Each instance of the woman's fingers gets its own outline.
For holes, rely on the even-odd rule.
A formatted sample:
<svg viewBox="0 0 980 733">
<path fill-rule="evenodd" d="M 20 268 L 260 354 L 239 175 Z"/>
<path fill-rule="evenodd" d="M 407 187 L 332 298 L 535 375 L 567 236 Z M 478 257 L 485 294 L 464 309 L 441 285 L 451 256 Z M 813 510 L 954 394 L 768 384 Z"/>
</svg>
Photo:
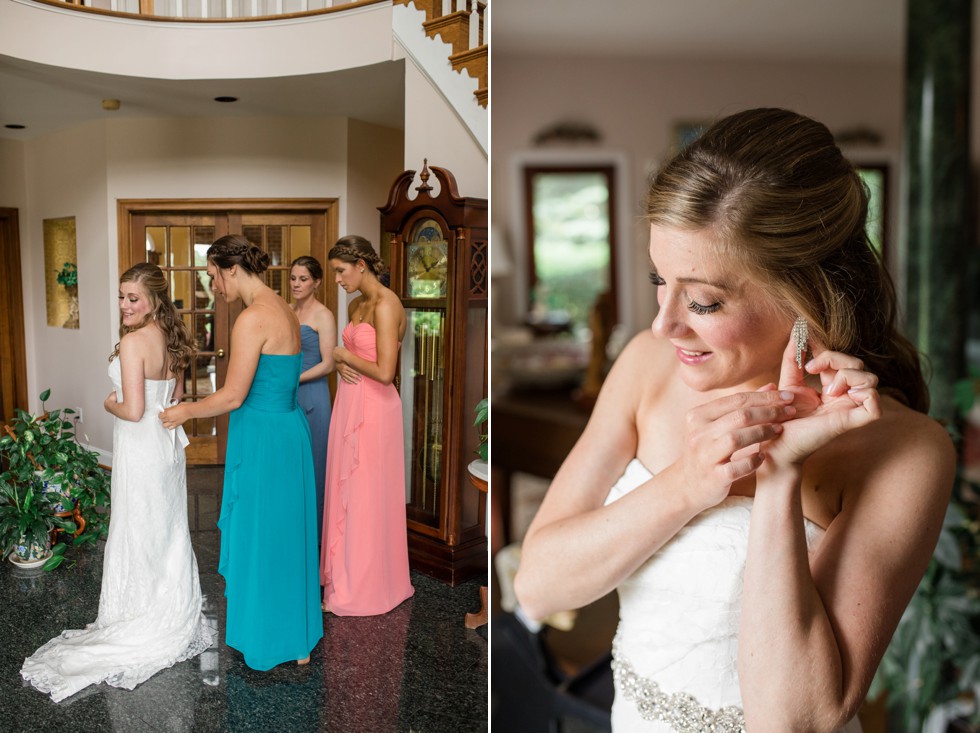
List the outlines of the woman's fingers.
<svg viewBox="0 0 980 733">
<path fill-rule="evenodd" d="M 838 371 L 843 369 L 864 370 L 864 364 L 862 360 L 858 358 L 845 353 L 826 350 L 819 350 L 810 361 L 804 365 L 804 369 L 811 374 L 817 374 L 829 370 L 833 370 Z"/>
<path fill-rule="evenodd" d="M 875 389 L 878 384 L 878 377 L 873 373 L 857 369 L 843 368 L 838 370 L 823 391 L 827 396 L 839 396 L 852 389 Z"/>
<path fill-rule="evenodd" d="M 689 426 L 696 427 L 702 427 L 714 422 L 726 416 L 734 414 L 749 418 L 757 408 L 769 408 L 778 409 L 788 405 L 794 400 L 794 393 L 784 390 L 780 391 L 770 390 L 769 391 L 743 392 L 730 395 L 709 402 L 693 409 L 688 412 L 687 417 Z"/>
</svg>

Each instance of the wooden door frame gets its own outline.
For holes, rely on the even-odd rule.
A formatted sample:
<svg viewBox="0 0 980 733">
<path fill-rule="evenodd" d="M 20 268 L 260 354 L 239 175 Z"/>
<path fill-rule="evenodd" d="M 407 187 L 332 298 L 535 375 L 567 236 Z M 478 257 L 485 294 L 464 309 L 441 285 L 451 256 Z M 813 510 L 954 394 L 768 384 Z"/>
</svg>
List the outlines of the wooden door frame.
<svg viewBox="0 0 980 733">
<path fill-rule="evenodd" d="M 338 198 L 268 199 L 117 199 L 117 223 L 119 262 L 119 274 L 135 264 L 131 256 L 133 249 L 132 234 L 133 218 L 138 215 L 187 214 L 228 215 L 229 220 L 237 218 L 240 223 L 242 215 L 265 213 L 283 213 L 322 214 L 325 248 L 322 264 L 325 270 L 324 285 L 324 301 L 337 314 L 336 292 L 328 289 L 332 280 L 326 277 L 327 264 L 325 260 L 326 254 L 338 237 L 339 202 Z M 219 433 L 218 456 L 221 461 L 224 453 L 223 433 Z"/>
<path fill-rule="evenodd" d="M 18 209 L 0 207 L 0 270 L 8 274 L 0 280 L 0 377 L 0 409 L 0 423 L 13 418 L 15 408 L 28 410 L 25 330 L 24 323 L 24 308 L 20 252 L 19 221 Z"/>
<path fill-rule="evenodd" d="M 325 218 L 326 241 L 330 243 L 338 238 L 338 198 L 296 199 L 117 199 L 117 228 L 119 243 L 119 271 L 123 272 L 134 264 L 130 256 L 131 248 L 131 227 L 133 214 L 158 214 L 167 212 L 184 213 L 203 212 L 256 213 L 266 211 L 294 211 L 308 213 L 322 211 Z"/>
</svg>

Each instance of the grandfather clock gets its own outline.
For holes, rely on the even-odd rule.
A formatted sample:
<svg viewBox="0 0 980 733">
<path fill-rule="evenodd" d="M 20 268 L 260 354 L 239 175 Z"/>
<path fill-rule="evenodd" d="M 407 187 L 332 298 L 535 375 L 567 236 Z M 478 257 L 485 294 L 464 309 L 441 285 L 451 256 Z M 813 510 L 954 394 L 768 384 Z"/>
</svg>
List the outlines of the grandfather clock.
<svg viewBox="0 0 980 733">
<path fill-rule="evenodd" d="M 414 568 L 454 585 L 486 569 L 485 496 L 468 481 L 467 466 L 475 458 L 480 436 L 473 425 L 475 405 L 487 395 L 488 228 L 486 199 L 459 196 L 453 173 L 424 162 L 420 183 L 409 196 L 416 171 L 404 171 L 393 184 L 387 204 L 380 208 L 384 236 L 389 239 L 391 286 L 406 308 L 408 324 L 402 345 L 399 378 L 406 443 L 407 523 L 410 561 Z M 440 185 L 437 196 L 428 182 L 433 174 Z"/>
</svg>

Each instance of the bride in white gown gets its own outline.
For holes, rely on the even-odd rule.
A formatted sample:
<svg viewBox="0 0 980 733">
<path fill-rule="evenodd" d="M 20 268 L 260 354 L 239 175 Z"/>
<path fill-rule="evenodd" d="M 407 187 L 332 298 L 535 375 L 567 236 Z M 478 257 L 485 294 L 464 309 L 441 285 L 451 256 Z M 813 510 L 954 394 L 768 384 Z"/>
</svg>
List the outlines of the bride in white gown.
<svg viewBox="0 0 980 733">
<path fill-rule="evenodd" d="M 949 436 L 928 414 L 928 395 L 915 349 L 897 330 L 895 290 L 866 236 L 867 191 L 825 126 L 784 109 L 757 109 L 733 114 L 712 126 L 660 170 L 648 190 L 649 252 L 659 308 L 651 329 L 637 335 L 614 362 L 585 431 L 559 471 L 526 535 L 514 588 L 524 612 L 533 619 L 582 606 L 618 589 L 621 617 L 613 647 L 614 699 L 612 721 L 615 732 L 800 731 L 860 731 L 856 716 L 887 645 L 931 558 L 953 484 L 955 456 Z"/>
<path fill-rule="evenodd" d="M 120 278 L 119 305 L 121 314 L 120 341 L 110 359 L 109 374 L 115 388 L 106 400 L 105 409 L 114 415 L 111 517 L 105 550 L 98 618 L 83 630 L 67 630 L 42 646 L 22 664 L 22 677 L 57 702 L 99 682 L 130 690 L 161 670 L 196 655 L 213 645 L 215 632 L 205 620 L 196 559 L 191 546 L 187 516 L 185 447 L 188 443 L 182 429 L 167 430 L 160 424 L 159 413 L 182 394 L 181 376 L 194 350 L 189 335 L 170 298 L 167 281 L 157 266 L 141 262 Z"/>
</svg>

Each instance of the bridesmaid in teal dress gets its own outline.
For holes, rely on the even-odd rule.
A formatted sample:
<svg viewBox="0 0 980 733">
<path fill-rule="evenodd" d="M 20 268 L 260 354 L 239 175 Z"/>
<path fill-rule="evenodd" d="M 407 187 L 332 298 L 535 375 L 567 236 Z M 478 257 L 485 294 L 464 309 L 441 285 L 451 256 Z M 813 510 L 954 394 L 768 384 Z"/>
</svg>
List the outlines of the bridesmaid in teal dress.
<svg viewBox="0 0 980 733">
<path fill-rule="evenodd" d="M 189 419 L 209 417 L 230 412 L 222 505 L 218 526 L 221 531 L 219 571 L 225 579 L 227 604 L 226 644 L 242 653 L 248 666 L 263 671 L 290 660 L 305 665 L 323 633 L 319 594 L 314 472 L 309 426 L 296 398 L 302 364 L 300 325 L 290 306 L 263 282 L 261 275 L 268 268 L 269 256 L 240 235 L 229 235 L 216 240 L 207 251 L 208 271 L 215 293 L 229 303 L 241 300 L 245 307 L 232 329 L 230 362 L 224 385 L 203 401 L 181 403 L 160 414 L 164 427 L 173 428 Z"/>
<path fill-rule="evenodd" d="M 314 296 L 323 280 L 322 266 L 318 260 L 309 256 L 302 256 L 291 262 L 290 285 L 293 300 L 292 307 L 300 322 L 303 360 L 298 396 L 298 401 L 306 416 L 310 428 L 316 484 L 317 518 L 323 515 L 327 447 L 331 412 L 331 398 L 326 376 L 334 370 L 333 348 L 337 345 L 336 319 L 333 313 Z"/>
</svg>

